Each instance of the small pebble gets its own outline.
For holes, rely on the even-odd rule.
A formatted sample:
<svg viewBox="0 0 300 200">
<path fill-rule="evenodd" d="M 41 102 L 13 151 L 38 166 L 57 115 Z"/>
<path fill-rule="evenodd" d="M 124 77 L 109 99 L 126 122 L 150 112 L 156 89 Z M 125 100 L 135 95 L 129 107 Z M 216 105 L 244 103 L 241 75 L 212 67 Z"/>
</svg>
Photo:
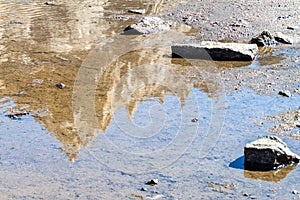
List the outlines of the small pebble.
<svg viewBox="0 0 300 200">
<path fill-rule="evenodd" d="M 40 84 L 44 83 L 43 82 L 43 79 L 37 79 L 33 81 L 32 84 L 34 86 Z"/>
<path fill-rule="evenodd" d="M 143 187 L 142 186 L 141 191 L 147 191 L 149 190 L 145 187 Z"/>
<path fill-rule="evenodd" d="M 54 6 L 57 4 L 54 2 L 45 2 L 45 5 Z"/>
<path fill-rule="evenodd" d="M 149 185 L 153 186 L 158 184 L 159 180 L 157 179 L 152 179 L 148 181 L 147 180 L 146 184 Z"/>
<path fill-rule="evenodd" d="M 61 83 L 59 83 L 55 85 L 56 88 L 61 89 L 65 88 L 65 84 Z"/>
<path fill-rule="evenodd" d="M 193 122 L 195 122 L 193 123 L 198 122 L 198 118 L 194 118 L 190 121 Z"/>
<path fill-rule="evenodd" d="M 292 192 L 293 194 L 297 194 L 300 193 L 296 190 L 293 190 Z"/>
<path fill-rule="evenodd" d="M 250 195 L 247 193 L 243 193 L 243 196 L 248 197 Z"/>
<path fill-rule="evenodd" d="M 128 12 L 136 14 L 145 14 L 146 12 L 146 10 L 144 9 L 132 9 L 128 10 Z"/>
<path fill-rule="evenodd" d="M 282 90 L 281 92 L 280 90 L 278 94 L 286 97 L 291 97 L 291 92 L 288 90 Z"/>
<path fill-rule="evenodd" d="M 297 28 L 290 26 L 288 26 L 287 29 L 290 30 L 295 30 Z"/>
</svg>

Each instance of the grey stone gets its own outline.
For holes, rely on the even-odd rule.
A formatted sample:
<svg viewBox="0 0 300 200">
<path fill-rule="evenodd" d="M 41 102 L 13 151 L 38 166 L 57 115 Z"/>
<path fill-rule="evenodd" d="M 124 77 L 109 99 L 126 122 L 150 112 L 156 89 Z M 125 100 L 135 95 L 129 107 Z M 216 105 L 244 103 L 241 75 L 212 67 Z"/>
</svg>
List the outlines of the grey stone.
<svg viewBox="0 0 300 200">
<path fill-rule="evenodd" d="M 293 39 L 288 36 L 287 36 L 280 32 L 276 32 L 275 34 L 274 32 L 274 37 L 277 42 L 288 44 L 293 44 Z"/>
<path fill-rule="evenodd" d="M 264 31 L 255 37 L 251 39 L 250 43 L 253 44 L 257 44 L 259 46 L 266 46 L 275 45 L 277 42 L 274 37 L 271 33 L 272 32 L 266 31 Z"/>
<path fill-rule="evenodd" d="M 286 165 L 295 163 L 299 163 L 299 156 L 291 151 L 287 146 L 282 140 L 275 136 L 266 136 L 250 143 L 246 144 L 244 150 L 245 158 L 244 163 L 245 169 L 250 170 L 270 170 L 279 168 Z"/>
<path fill-rule="evenodd" d="M 204 41 L 198 44 L 175 44 L 171 46 L 172 52 L 172 57 L 180 57 L 192 59 L 218 60 L 223 61 L 250 61 L 254 60 L 258 52 L 258 48 L 256 44 L 231 43 L 227 43 L 208 41 Z"/>
<path fill-rule="evenodd" d="M 158 17 L 144 17 L 136 24 L 135 24 L 129 26 L 125 29 L 123 34 L 128 35 L 135 35 L 148 34 L 152 34 L 164 31 L 166 31 L 170 30 L 171 25 L 169 22 L 165 21 Z"/>
</svg>

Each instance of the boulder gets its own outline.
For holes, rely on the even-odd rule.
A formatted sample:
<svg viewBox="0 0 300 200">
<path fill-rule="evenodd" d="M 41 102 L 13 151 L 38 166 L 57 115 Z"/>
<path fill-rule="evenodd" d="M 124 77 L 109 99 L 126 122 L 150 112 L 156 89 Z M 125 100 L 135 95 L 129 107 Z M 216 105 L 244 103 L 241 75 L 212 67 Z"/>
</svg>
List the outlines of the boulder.
<svg viewBox="0 0 300 200">
<path fill-rule="evenodd" d="M 283 33 L 279 32 L 274 33 L 274 34 L 268 31 L 263 31 L 262 33 L 255 37 L 251 39 L 250 43 L 252 44 L 256 44 L 259 46 L 269 46 L 274 45 L 278 42 L 287 44 L 291 44 L 293 43 L 293 39 L 288 36 L 284 35 Z"/>
<path fill-rule="evenodd" d="M 299 163 L 299 156 L 291 151 L 287 146 L 282 140 L 275 136 L 266 136 L 250 143 L 246 144 L 244 151 L 245 158 L 244 161 L 244 165 L 245 169 L 250 170 L 257 170 L 261 171 L 277 169 L 286 165 L 295 163 Z"/>
<path fill-rule="evenodd" d="M 271 33 L 272 32 L 266 31 L 264 31 L 255 37 L 251 39 L 250 43 L 253 44 L 257 44 L 259 46 L 266 46 L 275 45 L 277 42 L 274 37 Z"/>
<path fill-rule="evenodd" d="M 152 34 L 164 31 L 166 31 L 170 30 L 171 24 L 166 21 L 165 21 L 158 17 L 143 17 L 138 23 L 131 25 L 126 28 L 125 27 L 124 34 L 127 35 L 135 35 L 148 34 Z"/>
<path fill-rule="evenodd" d="M 175 44 L 171 46 L 172 52 L 172 57 L 181 57 L 191 59 L 203 59 L 207 60 L 230 61 L 250 61 L 254 60 L 258 52 L 258 48 L 256 44 L 231 43 L 227 43 L 208 41 L 204 41 L 198 44 L 193 43 L 191 44 Z"/>
<path fill-rule="evenodd" d="M 287 36 L 280 32 L 276 32 L 275 34 L 274 32 L 274 37 L 277 42 L 288 44 L 293 44 L 293 39 L 288 36 Z"/>
</svg>

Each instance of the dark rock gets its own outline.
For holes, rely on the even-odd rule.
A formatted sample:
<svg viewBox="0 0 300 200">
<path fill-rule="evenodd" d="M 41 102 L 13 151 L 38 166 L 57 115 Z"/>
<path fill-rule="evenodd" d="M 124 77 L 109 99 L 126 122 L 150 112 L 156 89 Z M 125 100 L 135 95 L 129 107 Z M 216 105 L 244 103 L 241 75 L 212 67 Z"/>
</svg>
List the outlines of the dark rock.
<svg viewBox="0 0 300 200">
<path fill-rule="evenodd" d="M 288 26 L 287 29 L 290 30 L 294 30 L 298 28 L 297 26 Z"/>
<path fill-rule="evenodd" d="M 280 16 L 276 19 L 280 19 L 278 20 L 283 19 L 288 19 L 293 17 L 293 16 L 289 14 L 290 15 L 284 16 Z"/>
<path fill-rule="evenodd" d="M 125 29 L 123 34 L 128 35 L 135 35 L 148 34 L 152 34 L 164 31 L 166 31 L 170 30 L 171 25 L 166 21 L 165 21 L 158 17 L 144 17 L 136 24 L 131 25 L 129 26 Z"/>
<path fill-rule="evenodd" d="M 193 123 L 198 122 L 198 118 L 194 118 L 190 121 L 193 122 L 195 122 Z"/>
<path fill-rule="evenodd" d="M 287 44 L 291 44 L 293 43 L 293 39 L 287 36 L 280 32 L 276 32 L 274 35 L 275 40 L 278 42 Z"/>
<path fill-rule="evenodd" d="M 143 187 L 142 186 L 141 191 L 147 191 L 149 190 L 145 187 Z"/>
<path fill-rule="evenodd" d="M 250 43 L 253 44 L 257 44 L 259 46 L 268 46 L 276 44 L 277 42 L 272 34 L 268 31 L 263 31 L 262 33 L 255 37 L 251 39 Z"/>
<path fill-rule="evenodd" d="M 280 90 L 278 94 L 283 96 L 286 97 L 291 97 L 291 92 L 288 90 L 282 90 L 281 92 Z"/>
<path fill-rule="evenodd" d="M 9 114 L 6 114 L 5 116 L 11 119 L 17 119 L 15 120 L 20 119 L 21 119 L 21 117 L 28 115 L 29 115 L 29 112 L 25 111 L 26 112 L 15 112 L 12 108 L 9 110 Z"/>
<path fill-rule="evenodd" d="M 287 146 L 282 140 L 275 136 L 266 136 L 250 143 L 246 144 L 244 151 L 245 156 L 244 165 L 245 169 L 250 170 L 262 170 L 260 171 L 268 170 L 272 170 L 278 168 L 279 166 L 283 166 L 295 163 L 299 163 L 299 156 L 291 151 Z"/>
<path fill-rule="evenodd" d="M 61 89 L 65 88 L 65 84 L 61 83 L 59 83 L 55 85 L 56 88 Z"/>
<path fill-rule="evenodd" d="M 128 10 L 128 12 L 136 14 L 145 14 L 146 12 L 146 10 L 144 9 L 132 9 Z"/>
<path fill-rule="evenodd" d="M 296 190 L 293 190 L 292 193 L 293 194 L 297 194 L 300 193 Z"/>
<path fill-rule="evenodd" d="M 253 61 L 256 56 L 258 52 L 258 48 L 256 44 L 229 43 L 225 43 L 209 41 L 204 41 L 199 44 L 193 44 L 195 43 L 187 44 L 175 44 L 171 47 L 172 51 L 172 57 L 180 57 L 192 59 L 218 60 L 221 61 Z"/>
<path fill-rule="evenodd" d="M 158 184 L 159 180 L 157 179 L 152 179 L 148 181 L 147 180 L 146 184 L 149 185 L 153 186 Z"/>
</svg>

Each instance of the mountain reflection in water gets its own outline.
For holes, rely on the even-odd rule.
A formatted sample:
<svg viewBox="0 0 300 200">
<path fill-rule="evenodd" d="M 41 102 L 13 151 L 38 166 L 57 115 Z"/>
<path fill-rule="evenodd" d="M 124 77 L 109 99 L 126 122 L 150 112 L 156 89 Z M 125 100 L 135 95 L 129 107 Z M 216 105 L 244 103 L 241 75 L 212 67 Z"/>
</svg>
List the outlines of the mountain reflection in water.
<svg viewBox="0 0 300 200">
<path fill-rule="evenodd" d="M 202 67 L 196 67 L 192 65 L 182 67 L 182 64 L 174 64 L 172 60 L 168 49 L 140 49 L 123 55 L 119 58 L 98 78 L 98 84 L 95 93 L 96 100 L 95 107 L 100 129 L 91 135 L 83 138 L 74 125 L 73 110 L 72 106 L 74 83 L 83 61 L 92 49 L 98 45 L 103 45 L 110 37 L 120 34 L 126 25 L 138 19 L 134 16 L 128 21 L 120 20 L 116 17 L 122 9 L 146 7 L 147 14 L 159 13 L 162 8 L 162 1 L 150 2 L 145 0 L 126 5 L 121 2 L 94 1 L 76 2 L 62 2 L 55 6 L 46 6 L 43 1 L 14 3 L 13 9 L 10 2 L 0 2 L 1 17 L 0 22 L 0 60 L 1 64 L 0 73 L 0 97 L 11 97 L 15 102 L 15 110 L 28 111 L 50 132 L 63 144 L 62 149 L 73 163 L 82 147 L 88 145 L 101 131 L 105 131 L 109 125 L 115 112 L 125 106 L 131 119 L 133 119 L 138 102 L 157 100 L 163 104 L 165 95 L 172 95 L 177 97 L 183 107 L 190 90 L 194 87 L 207 92 L 209 96 L 212 96 L 207 86 L 207 80 L 201 77 L 206 70 Z M 176 31 L 181 33 L 189 32 L 189 27 L 180 24 Z M 54 87 L 58 83 L 62 83 L 67 86 L 62 89 Z M 142 37 L 139 42 L 145 42 Z"/>
</svg>

